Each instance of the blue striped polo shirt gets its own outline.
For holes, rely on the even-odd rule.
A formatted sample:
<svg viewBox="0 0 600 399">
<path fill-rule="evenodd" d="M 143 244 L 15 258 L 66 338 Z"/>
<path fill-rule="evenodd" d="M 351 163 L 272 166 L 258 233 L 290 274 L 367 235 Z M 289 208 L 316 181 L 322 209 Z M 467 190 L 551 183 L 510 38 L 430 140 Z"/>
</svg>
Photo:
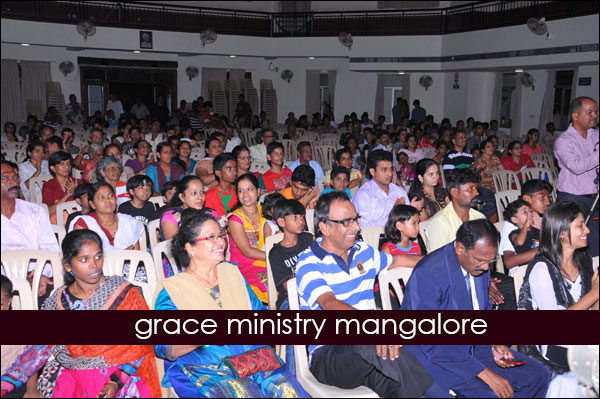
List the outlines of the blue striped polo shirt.
<svg viewBox="0 0 600 399">
<path fill-rule="evenodd" d="M 381 252 L 361 241 L 357 241 L 349 251 L 348 264 L 338 255 L 328 252 L 321 247 L 322 238 L 317 238 L 308 249 L 299 255 L 297 266 L 297 284 L 301 310 L 323 310 L 316 301 L 320 296 L 328 292 L 333 292 L 336 298 L 359 310 L 375 310 L 374 288 L 375 280 L 380 273 L 387 271 L 388 266 L 392 263 L 392 256 Z M 309 349 L 310 354 L 323 345 L 311 345 Z"/>
</svg>

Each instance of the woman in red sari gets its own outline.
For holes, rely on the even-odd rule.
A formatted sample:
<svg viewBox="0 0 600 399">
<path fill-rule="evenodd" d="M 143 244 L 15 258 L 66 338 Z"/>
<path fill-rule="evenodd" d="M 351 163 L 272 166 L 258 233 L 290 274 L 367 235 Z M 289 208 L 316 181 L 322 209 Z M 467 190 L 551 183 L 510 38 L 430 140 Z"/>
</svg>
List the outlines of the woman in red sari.
<svg viewBox="0 0 600 399">
<path fill-rule="evenodd" d="M 532 167 L 536 167 L 529 155 L 523 154 L 523 148 L 520 142 L 515 140 L 510 143 L 507 148 L 508 155 L 504 156 L 501 161 L 505 169 L 510 170 L 517 172 L 518 179 L 522 181 L 521 171 L 522 169 Z"/>
<path fill-rule="evenodd" d="M 55 357 L 47 363 L 39 378 L 38 388 L 44 397 L 157 397 L 161 397 L 161 393 L 153 348 L 149 345 L 52 345 L 52 351 Z M 104 276 L 102 272 L 103 262 L 102 239 L 92 230 L 76 230 L 69 233 L 62 242 L 63 262 L 65 269 L 65 285 L 54 292 L 44 303 L 45 310 L 149 310 L 148 306 L 137 288 L 121 276 Z"/>
</svg>

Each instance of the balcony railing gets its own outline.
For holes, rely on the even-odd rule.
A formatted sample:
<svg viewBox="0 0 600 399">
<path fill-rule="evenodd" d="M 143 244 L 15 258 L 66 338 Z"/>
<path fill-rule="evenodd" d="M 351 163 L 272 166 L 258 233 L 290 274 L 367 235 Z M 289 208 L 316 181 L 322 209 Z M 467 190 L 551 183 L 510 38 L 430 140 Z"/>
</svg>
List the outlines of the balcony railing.
<svg viewBox="0 0 600 399">
<path fill-rule="evenodd" d="M 529 17 L 544 17 L 548 20 L 552 20 L 600 13 L 600 3 L 595 1 L 511 1 L 477 2 L 465 5 L 441 9 L 382 10 L 296 13 L 272 13 L 178 6 L 168 4 L 164 6 L 142 3 L 63 1 L 1 1 L 1 18 L 70 24 L 75 24 L 82 20 L 91 20 L 98 26 L 199 33 L 209 27 L 222 34 L 268 37 L 303 37 L 336 36 L 341 32 L 348 32 L 355 36 L 436 35 L 455 33 L 525 24 Z"/>
</svg>

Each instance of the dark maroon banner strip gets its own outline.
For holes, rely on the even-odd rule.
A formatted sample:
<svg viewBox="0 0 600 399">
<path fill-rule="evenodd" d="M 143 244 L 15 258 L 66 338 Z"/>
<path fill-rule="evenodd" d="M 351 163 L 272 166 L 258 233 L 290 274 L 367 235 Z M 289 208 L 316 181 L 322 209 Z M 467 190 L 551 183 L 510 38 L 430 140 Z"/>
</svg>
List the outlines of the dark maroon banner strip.
<svg viewBox="0 0 600 399">
<path fill-rule="evenodd" d="M 323 311 L 84 311 L 77 312 L 60 311 L 1 311 L 3 329 L 1 344 L 272 344 L 436 344 L 598 344 L 599 319 L 596 312 L 574 311 Z"/>
</svg>

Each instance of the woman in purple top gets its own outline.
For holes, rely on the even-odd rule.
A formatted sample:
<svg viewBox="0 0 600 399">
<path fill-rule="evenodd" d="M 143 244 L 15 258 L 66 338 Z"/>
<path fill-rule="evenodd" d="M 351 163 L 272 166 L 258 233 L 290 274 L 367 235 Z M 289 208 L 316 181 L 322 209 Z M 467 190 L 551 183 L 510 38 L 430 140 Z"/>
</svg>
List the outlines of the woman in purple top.
<svg viewBox="0 0 600 399">
<path fill-rule="evenodd" d="M 147 168 L 153 160 L 153 155 L 150 156 L 151 147 L 149 143 L 145 139 L 141 139 L 136 141 L 133 148 L 136 154 L 136 158 L 128 160 L 125 164 L 125 166 L 130 166 L 135 174 L 145 174 Z"/>
</svg>

